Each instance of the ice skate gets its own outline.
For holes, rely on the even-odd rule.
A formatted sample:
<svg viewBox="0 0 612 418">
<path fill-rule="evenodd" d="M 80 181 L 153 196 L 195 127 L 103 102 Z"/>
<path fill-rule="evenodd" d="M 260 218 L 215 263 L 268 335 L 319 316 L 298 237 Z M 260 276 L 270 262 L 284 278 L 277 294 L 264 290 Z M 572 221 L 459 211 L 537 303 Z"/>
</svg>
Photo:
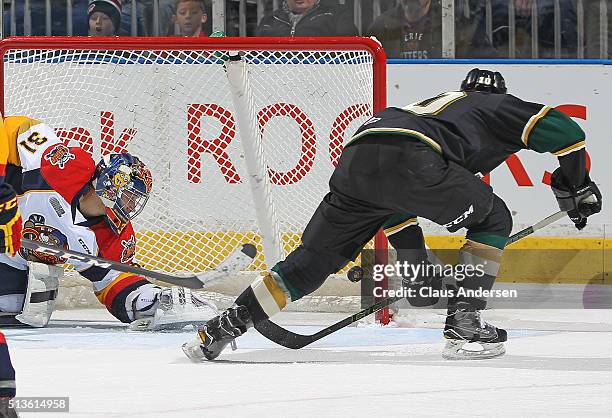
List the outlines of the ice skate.
<svg viewBox="0 0 612 418">
<path fill-rule="evenodd" d="M 246 332 L 248 328 L 252 326 L 251 316 L 247 308 L 243 306 L 238 306 L 229 308 L 220 315 L 210 320 L 198 330 L 198 337 L 191 341 L 184 343 L 182 348 L 187 357 L 196 362 L 201 362 L 205 360 L 212 360 L 218 357 L 230 342 L 235 350 L 234 340 Z"/>
<path fill-rule="evenodd" d="M 501 356 L 506 353 L 504 343 L 507 339 L 507 333 L 504 329 L 498 328 L 485 322 L 481 317 L 481 312 L 470 307 L 466 302 L 461 302 L 456 305 L 449 308 L 444 333 L 444 337 L 448 340 L 442 354 L 443 358 L 452 360 L 473 359 L 487 359 Z"/>
</svg>

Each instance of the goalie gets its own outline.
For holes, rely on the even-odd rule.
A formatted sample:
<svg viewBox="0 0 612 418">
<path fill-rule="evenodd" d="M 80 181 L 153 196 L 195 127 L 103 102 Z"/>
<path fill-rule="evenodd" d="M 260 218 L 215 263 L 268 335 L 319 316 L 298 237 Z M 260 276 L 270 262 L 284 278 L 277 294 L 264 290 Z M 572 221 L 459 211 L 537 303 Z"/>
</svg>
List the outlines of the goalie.
<svg viewBox="0 0 612 418">
<path fill-rule="evenodd" d="M 34 240 L 92 255 L 97 255 L 123 263 L 131 263 L 135 254 L 136 240 L 131 220 L 143 210 L 152 188 L 152 175 L 144 163 L 128 153 L 107 154 L 96 164 L 88 153 L 77 147 L 64 146 L 50 127 L 30 118 L 13 116 L 0 119 L 0 243 L 0 325 L 47 326 L 54 307 L 60 278 L 63 274 L 63 259 L 20 247 L 21 236 Z M 186 289 L 176 287 L 164 289 L 137 275 L 119 272 L 83 263 L 69 261 L 81 275 L 91 281 L 98 300 L 121 322 L 130 323 L 131 329 L 159 329 L 181 327 L 188 323 L 202 323 L 214 316 L 216 308 Z"/>
<path fill-rule="evenodd" d="M 444 337 L 448 340 L 443 355 L 447 358 L 488 358 L 503 355 L 507 332 L 483 321 L 480 315 L 488 300 L 477 296 L 493 288 L 503 251 L 512 228 L 512 217 L 503 200 L 474 174 L 491 172 L 512 154 L 522 149 L 551 153 L 558 157 L 559 166 L 552 175 L 552 189 L 561 209 L 567 213 L 578 229 L 585 228 L 588 217 L 601 211 L 602 195 L 586 171 L 585 134 L 577 124 L 562 113 L 545 105 L 527 102 L 508 94 L 503 77 L 497 72 L 473 69 L 462 82 L 460 90 L 449 92 L 400 108 L 391 107 L 381 111 L 361 126 L 344 149 L 330 182 L 330 192 L 325 196 L 303 233 L 302 245 L 265 273 L 237 298 L 234 305 L 201 328 L 197 339 L 182 346 L 186 355 L 196 361 L 216 358 L 226 346 L 255 323 L 262 322 L 284 308 L 287 304 L 315 291 L 329 275 L 339 270 L 358 255 L 362 248 L 382 226 L 399 255 L 404 250 L 411 250 L 413 264 L 426 261 L 422 232 L 415 221 L 420 216 L 444 226 L 452 233 L 466 227 L 466 244 L 460 249 L 459 262 L 475 273 L 481 265 L 483 275 L 471 275 L 456 281 L 456 285 L 465 290 L 449 301 Z M 408 287 L 438 287 L 442 284 L 434 277 L 421 277 L 408 283 Z M 422 305 L 436 303 L 432 300 L 409 300 Z"/>
</svg>

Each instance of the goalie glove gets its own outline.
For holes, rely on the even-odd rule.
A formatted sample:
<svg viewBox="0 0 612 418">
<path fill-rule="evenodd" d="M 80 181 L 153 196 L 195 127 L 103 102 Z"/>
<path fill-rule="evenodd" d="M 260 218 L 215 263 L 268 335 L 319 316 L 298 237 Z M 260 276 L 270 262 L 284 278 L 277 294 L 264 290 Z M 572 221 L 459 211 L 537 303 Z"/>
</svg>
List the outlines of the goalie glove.
<svg viewBox="0 0 612 418">
<path fill-rule="evenodd" d="M 21 245 L 22 221 L 20 213 L 18 209 L 16 193 L 8 183 L 0 184 L 0 253 L 8 253 L 14 256 Z"/>
<path fill-rule="evenodd" d="M 588 217 L 601 211 L 602 203 L 602 196 L 600 191 L 596 184 L 587 175 L 585 181 L 582 185 L 575 187 L 570 186 L 561 172 L 561 168 L 557 168 L 552 174 L 551 183 L 551 187 L 561 210 L 566 211 L 569 217 L 579 231 L 586 226 Z"/>
</svg>

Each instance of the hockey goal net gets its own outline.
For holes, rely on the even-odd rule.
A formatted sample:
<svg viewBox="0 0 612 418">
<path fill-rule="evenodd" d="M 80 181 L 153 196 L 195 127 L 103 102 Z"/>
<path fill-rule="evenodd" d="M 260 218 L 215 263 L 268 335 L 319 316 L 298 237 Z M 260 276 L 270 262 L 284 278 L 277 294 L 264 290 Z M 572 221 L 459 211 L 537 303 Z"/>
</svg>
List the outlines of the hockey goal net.
<svg viewBox="0 0 612 418">
<path fill-rule="evenodd" d="M 4 115 L 27 115 L 53 127 L 63 141 L 77 143 L 97 159 L 106 153 L 128 151 L 139 157 L 153 170 L 155 188 L 145 210 L 134 222 L 138 240 L 136 260 L 142 267 L 169 272 L 200 272 L 214 267 L 243 241 L 257 244 L 259 256 L 249 269 L 213 289 L 231 299 L 251 281 L 253 275 L 297 247 L 303 229 L 328 188 L 328 181 L 346 140 L 375 111 L 385 106 L 385 58 L 381 48 L 373 40 L 358 38 L 211 38 L 205 39 L 169 38 L 15 38 L 2 41 L 2 110 Z M 358 305 L 359 286 L 343 280 L 298 304 L 298 310 L 354 310 Z M 64 294 L 59 306 L 78 306 L 96 303 L 89 290 L 77 292 L 70 286 L 88 284 L 68 276 L 63 282 Z"/>
</svg>

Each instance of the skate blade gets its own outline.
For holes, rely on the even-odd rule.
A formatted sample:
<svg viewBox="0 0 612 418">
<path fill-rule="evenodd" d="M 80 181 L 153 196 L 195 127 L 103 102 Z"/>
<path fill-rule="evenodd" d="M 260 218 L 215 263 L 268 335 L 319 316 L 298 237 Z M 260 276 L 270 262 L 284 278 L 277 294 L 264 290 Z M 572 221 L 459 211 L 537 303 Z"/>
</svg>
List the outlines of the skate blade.
<svg viewBox="0 0 612 418">
<path fill-rule="evenodd" d="M 442 354 L 442 358 L 449 360 L 472 360 L 489 359 L 501 356 L 505 354 L 505 346 L 503 342 L 493 343 L 472 342 L 462 341 L 447 341 Z"/>
</svg>

